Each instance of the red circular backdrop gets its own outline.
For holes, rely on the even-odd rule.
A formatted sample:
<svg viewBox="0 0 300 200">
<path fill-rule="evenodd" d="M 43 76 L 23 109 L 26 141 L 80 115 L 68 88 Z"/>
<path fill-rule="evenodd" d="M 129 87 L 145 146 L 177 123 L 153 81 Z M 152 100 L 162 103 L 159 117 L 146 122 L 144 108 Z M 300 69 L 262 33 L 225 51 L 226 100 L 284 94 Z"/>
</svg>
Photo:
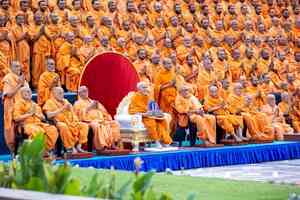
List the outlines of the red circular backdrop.
<svg viewBox="0 0 300 200">
<path fill-rule="evenodd" d="M 80 84 L 87 86 L 89 90 L 89 94 L 90 98 L 98 100 L 105 106 L 108 111 L 112 116 L 116 114 L 116 109 L 123 98 L 125 96 L 131 91 L 134 91 L 139 80 L 138 75 L 134 67 L 130 61 L 125 57 L 120 54 L 111 52 L 107 52 L 95 56 L 87 63 L 85 68 L 82 73 Z"/>
</svg>

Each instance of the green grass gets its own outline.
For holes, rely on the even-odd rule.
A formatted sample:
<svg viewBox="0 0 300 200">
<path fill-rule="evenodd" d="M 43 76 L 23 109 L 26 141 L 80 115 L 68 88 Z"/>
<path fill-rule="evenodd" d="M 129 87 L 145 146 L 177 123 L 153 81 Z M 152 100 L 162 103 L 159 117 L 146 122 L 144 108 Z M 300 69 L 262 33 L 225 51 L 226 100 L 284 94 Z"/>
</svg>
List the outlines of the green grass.
<svg viewBox="0 0 300 200">
<path fill-rule="evenodd" d="M 177 176 L 160 174 L 156 174 L 152 181 L 156 192 L 166 192 L 172 195 L 176 200 L 183 200 L 191 193 L 196 193 L 197 199 L 202 200 L 288 200 L 288 194 L 294 192 L 300 194 L 300 187 L 287 185 L 279 185 L 275 184 L 246 181 L 234 181 L 212 178 L 206 178 L 183 176 Z M 91 169 L 74 168 L 74 172 L 73 176 L 80 178 L 83 184 L 87 183 L 96 172 L 102 174 L 103 174 L 104 179 L 106 174 L 111 173 L 107 171 Z M 118 187 L 134 176 L 132 173 L 116 171 Z"/>
</svg>

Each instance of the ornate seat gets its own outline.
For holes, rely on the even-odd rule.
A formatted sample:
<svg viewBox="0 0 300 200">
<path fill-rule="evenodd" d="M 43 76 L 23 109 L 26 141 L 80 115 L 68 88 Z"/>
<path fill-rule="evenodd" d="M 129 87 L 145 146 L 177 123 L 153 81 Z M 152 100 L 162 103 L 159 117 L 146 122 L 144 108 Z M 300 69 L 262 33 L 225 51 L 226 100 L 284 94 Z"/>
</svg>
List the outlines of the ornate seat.
<svg viewBox="0 0 300 200">
<path fill-rule="evenodd" d="M 113 117 L 119 122 L 120 126 L 121 138 L 122 143 L 130 143 L 133 147 L 133 151 L 139 151 L 139 144 L 142 143 L 152 142 L 152 141 L 148 136 L 146 128 L 145 128 L 143 122 L 142 124 L 141 118 L 136 115 L 130 115 L 128 112 L 128 107 L 129 105 L 134 92 L 130 92 L 128 95 L 123 98 L 117 109 L 117 114 Z"/>
</svg>

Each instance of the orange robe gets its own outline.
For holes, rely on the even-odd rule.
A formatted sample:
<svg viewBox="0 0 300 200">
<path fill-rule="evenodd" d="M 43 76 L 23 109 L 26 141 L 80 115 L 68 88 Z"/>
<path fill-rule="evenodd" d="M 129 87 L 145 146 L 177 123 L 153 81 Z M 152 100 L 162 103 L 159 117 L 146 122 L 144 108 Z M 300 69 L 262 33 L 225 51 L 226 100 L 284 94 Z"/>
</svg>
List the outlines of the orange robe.
<svg viewBox="0 0 300 200">
<path fill-rule="evenodd" d="M 54 148 L 58 137 L 58 133 L 56 127 L 42 122 L 40 118 L 37 116 L 43 116 L 43 114 L 41 108 L 37 104 L 32 101 L 26 101 L 22 99 L 23 100 L 20 100 L 15 103 L 13 115 L 15 120 L 31 111 L 33 109 L 35 109 L 35 114 L 27 118 L 23 121 L 17 124 L 23 126 L 25 134 L 28 135 L 29 139 L 30 139 L 34 138 L 37 134 L 42 133 L 46 136 L 46 149 L 49 150 L 55 149 Z"/>
<path fill-rule="evenodd" d="M 13 118 L 13 110 L 15 101 L 20 98 L 20 95 L 18 91 L 13 97 L 8 97 L 6 94 L 3 98 L 4 116 L 4 134 L 6 143 L 8 147 L 11 151 L 13 151 L 15 146 L 15 136 Z M 2 80 L 3 84 L 3 94 L 5 94 L 9 93 L 16 88 L 19 83 L 19 77 L 16 75 L 12 73 L 8 73 Z M 27 85 L 28 87 L 28 83 L 25 83 L 24 86 Z"/>
<path fill-rule="evenodd" d="M 192 49 L 190 48 L 188 48 L 183 45 L 179 45 L 176 49 L 177 54 L 177 58 L 181 64 L 184 63 L 184 62 L 189 54 L 191 53 Z"/>
<path fill-rule="evenodd" d="M 198 94 L 198 98 L 203 101 L 208 94 L 208 88 L 212 82 L 216 81 L 217 78 L 215 73 L 213 72 L 215 71 L 208 71 L 206 70 L 201 66 L 200 65 L 197 80 Z"/>
<path fill-rule="evenodd" d="M 5 75 L 10 71 L 8 70 L 12 60 L 13 60 L 15 55 L 14 54 L 14 44 L 5 40 L 1 41 L 0 42 L 0 64 L 1 62 L 0 80 L 2 80 Z M 5 27 L 0 27 L 0 34 L 7 33 L 9 34 L 9 29 Z M 2 89 L 2 86 L 1 87 Z"/>
<path fill-rule="evenodd" d="M 0 51 L 0 91 L 4 90 L 3 89 L 3 81 L 2 81 L 5 76 L 9 71 L 8 65 L 9 66 L 7 63 L 7 59 L 5 55 Z"/>
<path fill-rule="evenodd" d="M 54 120 L 58 129 L 63 142 L 65 148 L 71 148 L 75 146 L 77 144 L 85 144 L 87 141 L 88 131 L 89 129 L 88 124 L 79 121 L 75 113 L 72 108 L 71 110 L 65 110 L 54 117 Z M 47 113 L 48 112 L 52 112 L 56 111 L 61 108 L 66 104 L 70 104 L 69 103 L 65 98 L 62 103 L 53 98 L 49 98 L 46 102 L 43 107 L 43 111 Z"/>
<path fill-rule="evenodd" d="M 33 45 L 32 65 L 32 85 L 36 88 L 38 84 L 38 81 L 40 76 L 45 70 L 45 59 L 51 55 L 51 42 L 47 39 L 45 35 L 43 35 L 35 41 Z M 30 27 L 29 32 L 30 36 L 33 37 L 39 34 L 40 30 L 42 26 L 37 26 L 35 25 Z"/>
<path fill-rule="evenodd" d="M 254 105 L 252 103 L 251 105 L 245 106 L 243 107 L 242 112 L 243 110 L 242 115 L 245 121 L 247 128 L 249 134 L 253 140 L 274 140 L 274 130 L 272 126 L 272 125 L 267 122 L 267 115 L 264 113 L 257 111 Z"/>
<path fill-rule="evenodd" d="M 80 77 L 83 66 L 83 65 L 79 58 L 76 57 L 71 55 L 72 48 L 74 48 L 73 45 L 67 42 L 64 42 L 60 48 L 57 54 L 57 68 L 61 78 L 62 83 L 65 84 L 66 88 L 70 91 L 77 91 L 77 89 L 79 82 Z"/>
<path fill-rule="evenodd" d="M 78 117 L 80 121 L 88 123 L 92 129 L 94 134 L 94 137 L 93 142 L 96 149 L 100 149 L 104 147 L 110 147 L 116 142 L 120 140 L 120 131 L 119 126 L 117 122 L 112 120 L 113 119 L 106 119 L 105 112 L 104 114 L 101 108 L 104 107 L 100 104 L 99 103 L 98 108 L 94 108 L 88 111 L 86 110 L 89 106 L 92 101 L 91 99 L 86 99 L 86 100 L 79 98 L 80 99 L 76 101 L 74 105 L 74 110 Z"/>
<path fill-rule="evenodd" d="M 173 103 L 174 104 L 177 93 L 177 91 L 175 87 L 173 86 L 162 88 L 165 84 L 168 84 L 176 78 L 174 72 L 166 70 L 167 69 L 161 69 L 158 73 L 154 82 L 154 96 L 157 103 L 158 101 L 158 104 L 160 108 L 163 112 L 172 113 L 173 108 L 172 107 Z"/>
<path fill-rule="evenodd" d="M 235 128 L 242 127 L 243 127 L 243 118 L 240 116 L 230 114 L 230 112 L 226 106 L 224 107 L 226 108 L 221 108 L 213 112 L 214 115 L 215 113 L 217 120 L 217 124 L 229 134 L 234 134 Z M 211 108 L 222 104 L 224 102 L 223 98 L 219 97 L 213 97 L 209 95 L 205 98 L 204 105 L 204 109 L 207 111 Z"/>
<path fill-rule="evenodd" d="M 51 96 L 51 90 L 53 87 L 60 86 L 60 81 L 59 76 L 57 73 L 53 72 L 45 71 L 40 77 L 38 84 L 37 93 L 37 101 L 40 106 L 42 106 Z"/>
<path fill-rule="evenodd" d="M 246 57 L 242 60 L 243 66 L 243 70 L 246 77 L 247 78 L 249 79 L 251 75 L 252 71 L 253 73 L 253 68 L 252 66 L 256 63 L 256 59 L 254 57 L 250 59 Z"/>
<path fill-rule="evenodd" d="M 251 107 L 243 105 L 245 100 L 243 96 L 238 96 L 234 94 L 231 94 L 228 99 L 229 107 L 230 112 L 233 114 L 240 114 L 243 118 L 245 124 L 247 128 L 248 133 L 254 141 L 255 140 L 271 140 L 273 139 L 272 130 L 270 135 L 270 131 L 271 127 L 266 124 L 260 122 L 262 122 L 261 118 L 262 119 L 266 119 L 266 116 L 263 116 L 264 114 L 256 112 L 255 110 L 255 106 L 251 104 Z"/>
<path fill-rule="evenodd" d="M 139 76 L 139 79 L 142 81 L 152 81 L 152 72 L 150 67 L 150 63 L 146 58 L 145 60 L 137 59 L 133 64 Z"/>
<path fill-rule="evenodd" d="M 300 107 L 299 100 L 296 100 L 298 101 L 293 104 L 295 105 L 292 105 L 291 112 L 292 125 L 296 133 L 299 133 L 300 131 Z"/>
<path fill-rule="evenodd" d="M 242 76 L 242 71 L 240 65 L 241 67 L 241 61 L 239 60 L 235 60 L 231 59 L 228 63 L 229 69 L 230 72 L 232 77 L 232 81 L 235 82 L 239 81 L 241 74 Z"/>
<path fill-rule="evenodd" d="M 155 119 L 143 116 L 143 122 L 148 132 L 150 138 L 157 141 L 157 140 L 161 140 L 164 144 L 168 144 L 172 143 L 172 140 L 170 136 L 170 130 L 169 132 L 167 121 L 164 119 Z M 142 94 L 140 92 L 136 92 L 132 97 L 128 109 L 128 113 L 132 115 L 134 114 L 141 113 L 146 113 L 148 110 L 148 102 L 150 101 L 150 97 Z"/>
<path fill-rule="evenodd" d="M 206 114 L 202 116 L 197 114 L 191 114 L 189 117 L 191 121 L 197 125 L 198 135 L 198 137 L 204 140 L 208 140 L 211 143 L 216 144 L 216 120 L 214 116 L 212 115 L 206 115 Z M 180 121 L 180 116 L 185 117 L 190 112 L 196 111 L 200 109 L 201 109 L 202 105 L 200 104 L 198 99 L 194 96 L 188 97 L 190 98 L 185 98 L 182 96 L 178 94 L 175 101 L 175 107 L 177 111 L 179 114 L 179 119 Z"/>
<path fill-rule="evenodd" d="M 275 135 L 275 139 L 278 140 L 283 140 L 283 135 L 286 133 L 293 133 L 293 129 L 287 124 L 286 125 L 285 120 L 282 113 L 281 113 L 279 108 L 277 105 L 274 107 L 269 106 L 271 105 L 264 105 L 261 111 L 267 115 L 267 119 L 268 123 L 271 123 L 274 128 Z"/>
<path fill-rule="evenodd" d="M 51 53 L 52 57 L 56 60 L 56 55 L 61 45 L 63 44 L 64 40 L 62 36 L 56 37 L 59 35 L 61 35 L 62 29 L 63 28 L 61 24 L 50 24 L 46 26 L 46 31 L 48 36 L 49 35 L 51 38 Z"/>
<path fill-rule="evenodd" d="M 257 63 L 257 67 L 256 72 L 258 76 L 259 76 L 268 72 L 269 68 L 269 66 L 271 62 L 270 60 L 266 60 L 261 58 L 259 59 L 258 59 Z"/>
<path fill-rule="evenodd" d="M 249 94 L 253 97 L 254 105 L 258 108 L 260 109 L 265 103 L 266 101 L 266 96 L 263 92 L 261 88 L 262 87 L 256 86 L 252 86 L 254 85 L 247 87 L 245 92 Z M 260 95 L 257 94 L 260 93 Z"/>
<path fill-rule="evenodd" d="M 22 40 L 18 42 L 16 42 L 16 54 L 17 60 L 21 63 L 24 75 L 25 75 L 27 81 L 29 82 L 30 80 L 30 47 L 27 40 Z M 19 26 L 15 25 L 12 29 L 13 34 L 16 40 L 18 40 L 24 33 L 28 33 L 28 27 L 24 25 L 25 26 Z"/>
<path fill-rule="evenodd" d="M 226 72 L 228 64 L 226 60 L 221 61 L 220 59 L 215 59 L 213 63 L 215 73 L 216 77 L 217 80 L 220 81 L 224 79 L 225 79 L 225 78 L 228 73 L 229 72 Z"/>
</svg>

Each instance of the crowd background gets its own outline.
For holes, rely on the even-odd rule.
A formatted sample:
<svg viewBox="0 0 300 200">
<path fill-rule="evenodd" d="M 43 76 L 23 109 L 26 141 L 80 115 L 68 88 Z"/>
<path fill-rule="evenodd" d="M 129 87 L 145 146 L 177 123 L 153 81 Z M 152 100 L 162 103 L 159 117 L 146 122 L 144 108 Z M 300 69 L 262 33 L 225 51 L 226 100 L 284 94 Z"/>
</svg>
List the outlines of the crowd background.
<svg viewBox="0 0 300 200">
<path fill-rule="evenodd" d="M 233 132 L 232 128 L 243 127 L 241 122 L 232 116 L 251 112 L 251 119 L 256 126 L 264 124 L 263 118 L 252 113 L 263 111 L 271 118 L 269 124 L 280 133 L 290 130 L 286 123 L 290 123 L 296 133 L 300 131 L 300 93 L 298 89 L 300 82 L 300 6 L 297 0 L 195 0 L 60 0 L 54 1 L 48 0 L 0 0 L 0 75 L 3 85 L 9 81 L 5 78 L 10 72 L 11 63 L 16 60 L 20 63 L 23 78 L 27 81 L 32 89 L 37 89 L 39 97 L 38 104 L 42 106 L 48 98 L 52 87 L 60 85 L 69 91 L 77 91 L 81 73 L 87 61 L 96 54 L 109 51 L 117 52 L 127 57 L 134 65 L 141 81 L 148 82 L 153 89 L 151 96 L 156 100 L 163 111 L 172 113 L 177 96 L 187 90 L 203 104 L 206 112 L 225 117 L 229 122 L 217 116 L 217 123 L 227 132 Z M 281 96 L 283 100 L 279 106 L 273 105 L 273 94 Z M 235 105 L 244 105 L 244 100 L 252 110 L 246 110 L 244 106 L 238 109 Z"/>
</svg>

